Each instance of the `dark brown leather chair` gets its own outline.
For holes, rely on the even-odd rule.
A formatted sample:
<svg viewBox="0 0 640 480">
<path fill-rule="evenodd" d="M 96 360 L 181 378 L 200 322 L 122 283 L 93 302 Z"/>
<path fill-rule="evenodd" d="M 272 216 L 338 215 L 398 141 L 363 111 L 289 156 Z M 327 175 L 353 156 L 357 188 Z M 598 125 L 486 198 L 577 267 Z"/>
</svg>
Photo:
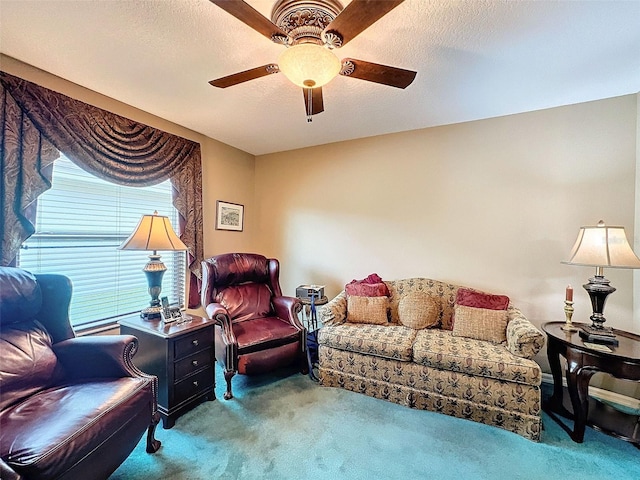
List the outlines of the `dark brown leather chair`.
<svg viewBox="0 0 640 480">
<path fill-rule="evenodd" d="M 159 419 L 156 410 L 156 377 L 144 374 L 134 367 L 131 359 L 137 348 L 137 338 L 127 335 L 75 337 L 68 316 L 72 287 L 68 277 L 53 274 L 33 275 L 19 268 L 0 267 L 0 477 L 4 480 L 25 479 L 107 479 L 129 455 L 147 430 L 147 452 L 154 453 L 161 445 L 154 437 L 154 431 Z"/>
<path fill-rule="evenodd" d="M 240 253 L 230 253 L 215 256 L 202 261 L 203 279 L 201 293 L 201 302 L 209 317 L 216 321 L 215 334 L 215 351 L 218 362 L 223 366 L 227 388 L 224 399 L 232 399 L 231 379 L 237 373 L 248 375 L 257 374 L 294 364 L 300 365 L 301 372 L 307 373 L 306 352 L 306 330 L 297 317 L 303 307 L 297 298 L 282 296 L 279 280 L 279 261 L 256 254 Z"/>
</svg>

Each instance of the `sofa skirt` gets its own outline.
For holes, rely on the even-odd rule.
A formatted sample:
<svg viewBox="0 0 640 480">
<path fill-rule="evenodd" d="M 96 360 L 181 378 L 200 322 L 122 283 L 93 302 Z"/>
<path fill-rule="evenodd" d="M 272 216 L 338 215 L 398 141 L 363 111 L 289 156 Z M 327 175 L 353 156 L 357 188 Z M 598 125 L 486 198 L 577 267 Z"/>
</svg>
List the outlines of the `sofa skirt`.
<svg viewBox="0 0 640 480">
<path fill-rule="evenodd" d="M 541 391 L 538 385 L 529 385 L 434 368 L 417 364 L 335 349 L 321 345 L 319 351 L 319 375 L 321 386 L 338 387 L 413 408 L 432 411 L 501 428 L 534 441 L 540 440 L 542 426 L 541 413 Z"/>
</svg>

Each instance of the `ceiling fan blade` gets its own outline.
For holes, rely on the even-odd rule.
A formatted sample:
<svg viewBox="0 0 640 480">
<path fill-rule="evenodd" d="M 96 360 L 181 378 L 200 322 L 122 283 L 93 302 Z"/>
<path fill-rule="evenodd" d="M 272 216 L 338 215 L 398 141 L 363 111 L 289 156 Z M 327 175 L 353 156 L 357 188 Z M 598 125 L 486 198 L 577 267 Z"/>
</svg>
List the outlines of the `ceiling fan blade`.
<svg viewBox="0 0 640 480">
<path fill-rule="evenodd" d="M 404 1 L 405 0 L 352 0 L 325 29 L 325 33 L 335 33 L 342 39 L 341 44 L 336 46 L 343 46 L 355 37 Z"/>
<path fill-rule="evenodd" d="M 322 87 L 317 87 L 312 89 L 303 88 L 304 99 L 305 103 L 305 111 L 307 115 L 307 121 L 310 122 L 312 115 L 318 114 L 324 111 L 322 89 Z"/>
<path fill-rule="evenodd" d="M 214 4 L 273 41 L 282 44 L 282 39 L 287 39 L 287 33 L 282 30 L 259 12 L 242 0 L 209 0 Z"/>
<path fill-rule="evenodd" d="M 232 86 L 251 80 L 279 72 L 278 66 L 274 64 L 269 64 L 248 70 L 213 80 L 209 82 L 212 86 L 220 88 L 226 88 Z"/>
<path fill-rule="evenodd" d="M 350 58 L 345 58 L 342 62 L 343 67 L 340 73 L 341 75 L 360 79 L 403 89 L 410 85 L 415 78 L 417 72 L 400 68 L 358 60 Z"/>
</svg>

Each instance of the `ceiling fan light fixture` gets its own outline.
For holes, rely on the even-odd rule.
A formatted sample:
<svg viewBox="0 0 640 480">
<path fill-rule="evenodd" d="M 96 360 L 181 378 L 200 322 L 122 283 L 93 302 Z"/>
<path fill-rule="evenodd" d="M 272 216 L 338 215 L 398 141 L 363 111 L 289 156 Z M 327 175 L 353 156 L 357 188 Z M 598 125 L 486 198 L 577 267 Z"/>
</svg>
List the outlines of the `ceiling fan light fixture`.
<svg viewBox="0 0 640 480">
<path fill-rule="evenodd" d="M 331 81 L 334 77 L 338 75 L 341 69 L 341 62 L 332 51 L 321 45 L 310 43 L 305 43 L 292 46 L 286 49 L 280 56 L 278 60 L 278 65 L 280 70 L 292 83 L 303 88 L 312 88 L 321 87 Z"/>
</svg>

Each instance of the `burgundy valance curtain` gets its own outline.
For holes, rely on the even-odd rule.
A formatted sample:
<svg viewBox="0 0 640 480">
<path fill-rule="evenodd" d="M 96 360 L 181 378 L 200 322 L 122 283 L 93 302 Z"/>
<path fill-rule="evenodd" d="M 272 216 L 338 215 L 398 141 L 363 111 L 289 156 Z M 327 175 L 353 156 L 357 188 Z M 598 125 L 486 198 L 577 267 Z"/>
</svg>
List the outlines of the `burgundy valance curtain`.
<svg viewBox="0 0 640 480">
<path fill-rule="evenodd" d="M 189 248 L 189 267 L 192 273 L 189 306 L 194 307 L 199 304 L 197 281 L 201 278 L 200 263 L 203 258 L 201 157 L 200 144 L 131 120 L 0 71 L 0 128 L 2 132 L 0 169 L 2 190 L 0 197 L 3 232 L 2 237 L 2 264 L 7 265 L 14 261 L 21 243 L 34 233 L 35 205 L 37 197 L 50 187 L 52 164 L 61 151 L 80 167 L 101 178 L 119 184 L 134 186 L 153 185 L 170 178 L 174 191 L 173 202 L 180 215 L 179 236 Z"/>
</svg>

